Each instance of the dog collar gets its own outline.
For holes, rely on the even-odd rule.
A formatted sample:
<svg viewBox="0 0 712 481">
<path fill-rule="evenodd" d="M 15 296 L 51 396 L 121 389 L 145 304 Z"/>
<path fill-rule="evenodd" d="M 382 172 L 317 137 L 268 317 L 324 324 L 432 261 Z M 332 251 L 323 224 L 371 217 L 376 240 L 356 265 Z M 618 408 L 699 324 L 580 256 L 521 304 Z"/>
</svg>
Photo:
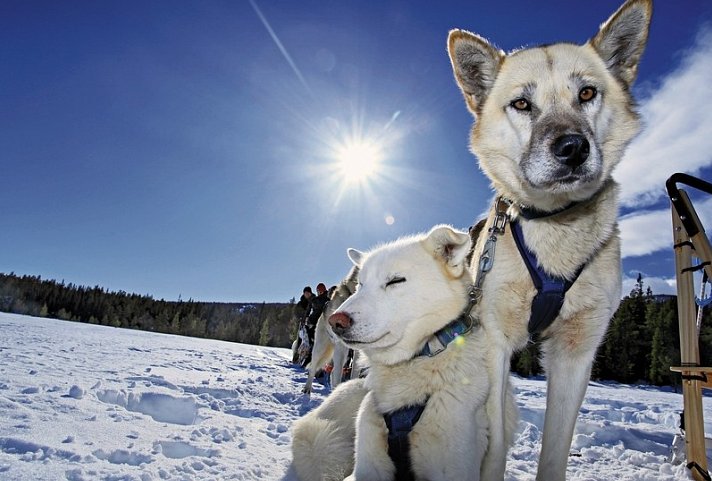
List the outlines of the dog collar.
<svg viewBox="0 0 712 481">
<path fill-rule="evenodd" d="M 415 357 L 424 356 L 432 357 L 444 351 L 448 346 L 452 342 L 458 337 L 466 334 L 479 324 L 477 320 L 471 314 L 472 309 L 477 301 L 475 288 L 473 286 L 469 291 L 469 301 L 468 305 L 462 313 L 458 317 L 436 332 L 431 336 L 422 349 Z"/>
<path fill-rule="evenodd" d="M 529 207 L 521 205 L 516 205 L 518 209 L 520 216 L 527 220 L 530 220 L 544 218 L 556 215 L 560 213 L 564 212 L 581 204 L 583 202 L 577 201 L 568 204 L 558 209 L 551 211 L 544 211 L 537 209 L 533 207 Z"/>
<path fill-rule="evenodd" d="M 590 201 L 595 198 L 609 186 L 612 181 L 608 180 L 595 192 L 589 198 L 579 201 L 574 201 L 560 208 L 550 211 L 544 211 L 533 207 L 529 207 L 515 202 L 509 199 L 502 197 L 501 200 L 505 202 L 510 206 L 515 205 L 521 217 L 527 220 L 534 220 L 553 216 L 569 210 Z"/>
</svg>

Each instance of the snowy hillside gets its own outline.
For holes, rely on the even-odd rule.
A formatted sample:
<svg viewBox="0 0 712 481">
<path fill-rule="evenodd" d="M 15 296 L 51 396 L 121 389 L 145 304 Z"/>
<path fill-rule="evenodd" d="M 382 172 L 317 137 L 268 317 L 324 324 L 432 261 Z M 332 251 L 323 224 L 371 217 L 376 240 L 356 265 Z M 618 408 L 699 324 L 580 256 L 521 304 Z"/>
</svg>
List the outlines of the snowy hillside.
<svg viewBox="0 0 712 481">
<path fill-rule="evenodd" d="M 324 400 L 325 390 L 319 383 L 310 400 L 300 394 L 306 373 L 290 364 L 291 353 L 285 350 L 142 332 L 0 313 L 0 480 L 143 480 L 295 480 L 290 468 L 291 423 Z M 652 388 L 591 383 L 581 414 L 570 460 L 569 479 L 594 481 L 627 480 L 673 481 L 688 478 L 684 467 L 668 463 L 669 447 L 676 432 L 682 396 Z M 523 421 L 508 463 L 507 481 L 533 481 L 545 402 L 543 381 L 515 379 L 516 395 Z M 712 398 L 704 399 L 708 433 L 712 431 Z"/>
</svg>

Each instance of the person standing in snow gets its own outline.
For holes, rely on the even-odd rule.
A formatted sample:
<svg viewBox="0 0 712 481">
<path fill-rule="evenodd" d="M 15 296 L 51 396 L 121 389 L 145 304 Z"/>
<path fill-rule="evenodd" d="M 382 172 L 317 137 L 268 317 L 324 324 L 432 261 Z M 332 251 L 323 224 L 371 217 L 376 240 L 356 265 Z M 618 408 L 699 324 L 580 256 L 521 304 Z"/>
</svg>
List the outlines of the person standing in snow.
<svg viewBox="0 0 712 481">
<path fill-rule="evenodd" d="M 296 304 L 294 310 L 294 315 L 298 322 L 298 327 L 297 336 L 293 346 L 293 357 L 292 362 L 296 364 L 303 364 L 303 358 L 300 362 L 300 357 L 304 358 L 307 356 L 300 356 L 300 347 L 302 352 L 304 350 L 302 344 L 304 341 L 308 341 L 306 330 L 306 320 L 310 311 L 311 300 L 314 299 L 314 295 L 310 286 L 305 286 L 300 299 Z"/>
<path fill-rule="evenodd" d="M 317 322 L 323 311 L 325 306 L 329 299 L 325 284 L 319 283 L 317 286 L 317 296 L 312 298 L 310 303 L 309 312 L 306 318 L 305 324 L 307 333 L 310 350 L 308 357 L 303 365 L 305 366 L 311 361 L 311 351 L 314 341 L 315 331 Z"/>
<path fill-rule="evenodd" d="M 296 315 L 300 323 L 303 323 L 306 319 L 309 313 L 310 309 L 310 305 L 314 295 L 310 286 L 306 286 L 303 290 L 303 294 L 301 295 L 300 299 L 297 303 L 295 309 Z"/>
</svg>

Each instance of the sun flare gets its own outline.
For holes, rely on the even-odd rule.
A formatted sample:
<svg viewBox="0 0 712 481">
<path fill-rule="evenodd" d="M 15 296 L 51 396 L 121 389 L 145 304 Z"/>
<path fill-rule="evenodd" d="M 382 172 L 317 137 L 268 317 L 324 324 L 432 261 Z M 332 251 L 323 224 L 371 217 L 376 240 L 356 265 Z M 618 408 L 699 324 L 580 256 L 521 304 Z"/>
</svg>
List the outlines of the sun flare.
<svg viewBox="0 0 712 481">
<path fill-rule="evenodd" d="M 345 143 L 336 151 L 336 156 L 339 172 L 347 183 L 358 183 L 366 181 L 370 179 L 379 173 L 384 154 L 381 147 L 372 141 L 364 140 L 358 140 Z"/>
</svg>

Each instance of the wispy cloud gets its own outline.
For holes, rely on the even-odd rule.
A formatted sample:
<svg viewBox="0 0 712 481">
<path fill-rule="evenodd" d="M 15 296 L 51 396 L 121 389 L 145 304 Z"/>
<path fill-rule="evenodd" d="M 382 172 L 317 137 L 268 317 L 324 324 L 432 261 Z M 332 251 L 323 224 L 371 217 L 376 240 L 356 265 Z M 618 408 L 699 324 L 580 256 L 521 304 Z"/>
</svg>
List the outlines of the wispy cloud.
<svg viewBox="0 0 712 481">
<path fill-rule="evenodd" d="M 672 249 L 671 212 L 667 209 L 652 211 L 644 211 L 624 216 L 620 220 L 621 239 L 622 245 L 622 256 L 625 257 L 645 255 L 668 247 Z"/>
<path fill-rule="evenodd" d="M 702 168 L 712 166 L 712 116 L 706 103 L 700 98 L 712 74 L 712 28 L 706 28 L 699 33 L 695 44 L 684 56 L 679 67 L 664 78 L 640 100 L 640 110 L 644 124 L 644 131 L 633 142 L 614 175 L 621 185 L 621 199 L 624 206 L 637 209 L 653 206 L 665 196 L 665 180 L 676 171 L 696 175 Z M 620 223 L 623 257 L 641 256 L 672 247 L 671 214 L 668 208 L 654 210 L 639 210 L 621 218 Z M 712 199 L 696 202 L 695 207 L 704 225 L 712 228 Z M 656 279 L 656 284 L 659 290 L 667 286 L 674 291 L 674 280 Z M 624 278 L 624 295 L 631 289 L 635 279 Z M 654 292 L 661 292 L 654 287 Z"/>
<path fill-rule="evenodd" d="M 712 166 L 712 117 L 706 97 L 707 86 L 712 78 L 712 29 L 708 28 L 698 34 L 696 43 L 685 56 L 679 67 L 667 76 L 640 101 L 640 110 L 644 123 L 644 131 L 631 144 L 623 160 L 614 173 L 622 188 L 621 200 L 625 207 L 643 207 L 652 205 L 664 195 L 664 182 L 674 172 L 684 172 L 694 175 L 703 167 Z"/>
</svg>

